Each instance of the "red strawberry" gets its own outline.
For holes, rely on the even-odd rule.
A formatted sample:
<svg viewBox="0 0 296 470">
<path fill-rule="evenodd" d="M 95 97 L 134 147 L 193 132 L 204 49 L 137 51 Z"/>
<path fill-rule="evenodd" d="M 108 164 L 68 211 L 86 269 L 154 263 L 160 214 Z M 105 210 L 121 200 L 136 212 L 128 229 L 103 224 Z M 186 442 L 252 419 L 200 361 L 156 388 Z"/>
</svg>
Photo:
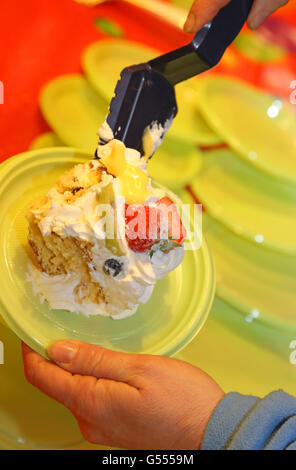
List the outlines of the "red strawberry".
<svg viewBox="0 0 296 470">
<path fill-rule="evenodd" d="M 177 208 L 171 199 L 164 197 L 158 201 L 157 206 L 129 205 L 125 204 L 126 236 L 130 249 L 137 252 L 145 252 L 151 250 L 152 246 L 161 241 L 161 227 L 163 232 L 167 232 L 166 236 L 173 241 L 181 244 L 184 240 L 186 236 L 186 230 L 178 213 Z M 165 224 L 164 230 L 160 225 Z M 164 219 L 160 214 L 164 214 Z"/>
</svg>

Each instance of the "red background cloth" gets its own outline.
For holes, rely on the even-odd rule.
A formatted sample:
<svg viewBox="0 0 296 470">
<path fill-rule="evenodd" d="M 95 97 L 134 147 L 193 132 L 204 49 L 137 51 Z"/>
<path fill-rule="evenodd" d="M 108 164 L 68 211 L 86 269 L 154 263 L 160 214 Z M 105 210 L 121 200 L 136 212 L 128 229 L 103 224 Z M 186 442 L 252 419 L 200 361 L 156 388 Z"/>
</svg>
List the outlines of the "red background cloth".
<svg viewBox="0 0 296 470">
<path fill-rule="evenodd" d="M 95 7 L 88 7 L 70 0 L 17 0 L 3 3 L 0 10 L 0 80 L 4 85 L 4 104 L 0 104 L 0 162 L 13 155 L 26 150 L 35 136 L 49 129 L 38 108 L 38 98 L 41 87 L 52 78 L 67 73 L 81 72 L 80 60 L 82 51 L 88 44 L 105 36 L 95 25 L 95 18 L 106 17 L 118 23 L 124 29 L 126 38 L 143 43 L 165 52 L 184 45 L 191 40 L 189 36 L 155 16 L 125 2 L 117 1 L 106 2 Z M 260 66 L 244 58 L 233 48 L 234 66 L 225 64 L 217 67 L 214 72 L 226 72 L 256 83 L 260 76 Z M 277 14 L 296 25 L 295 0 L 291 0 L 288 9 L 282 8 Z"/>
</svg>

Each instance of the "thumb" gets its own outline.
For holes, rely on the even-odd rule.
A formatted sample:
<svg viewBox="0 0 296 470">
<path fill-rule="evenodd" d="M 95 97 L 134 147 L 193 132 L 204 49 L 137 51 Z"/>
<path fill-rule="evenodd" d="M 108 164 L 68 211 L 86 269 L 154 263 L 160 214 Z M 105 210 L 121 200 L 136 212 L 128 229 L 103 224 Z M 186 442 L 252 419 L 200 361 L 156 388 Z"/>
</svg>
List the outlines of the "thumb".
<svg viewBox="0 0 296 470">
<path fill-rule="evenodd" d="M 101 379 L 106 379 L 123 382 L 136 387 L 139 385 L 139 377 L 143 371 L 142 369 L 143 356 L 112 351 L 104 348 L 80 341 L 70 340 L 63 340 L 52 343 L 49 347 L 47 352 L 50 358 L 57 364 L 64 369 L 74 374 L 78 374 L 88 376 L 92 376 Z"/>
<path fill-rule="evenodd" d="M 126 384 L 107 380 L 99 380 L 92 376 L 83 376 L 79 374 L 74 374 L 45 359 L 38 354 L 22 342 L 22 349 L 25 375 L 29 383 L 37 388 L 44 393 L 66 406 L 74 415 L 78 422 L 86 425 L 96 416 L 104 417 L 100 422 L 107 424 L 106 417 L 110 410 L 110 405 L 121 407 L 122 403 L 134 403 L 133 398 L 138 395 L 138 390 Z M 69 354 L 70 349 L 68 345 L 67 352 L 63 354 L 65 360 L 65 354 Z M 60 342 L 69 345 L 70 342 Z M 129 401 L 124 398 L 128 396 Z M 85 350 L 82 346 L 81 350 Z"/>
<path fill-rule="evenodd" d="M 228 4 L 230 0 L 195 0 L 193 3 L 183 28 L 185 32 L 190 33 L 194 33 L 201 29 L 205 24 L 209 22 L 216 16 L 220 9 Z"/>
</svg>

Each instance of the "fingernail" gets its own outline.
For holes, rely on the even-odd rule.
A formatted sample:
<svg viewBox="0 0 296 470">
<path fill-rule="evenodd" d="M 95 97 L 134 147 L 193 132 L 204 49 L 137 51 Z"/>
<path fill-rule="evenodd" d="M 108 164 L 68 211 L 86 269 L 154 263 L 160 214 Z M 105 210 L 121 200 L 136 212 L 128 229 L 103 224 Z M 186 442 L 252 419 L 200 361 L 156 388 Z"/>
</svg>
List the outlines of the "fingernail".
<svg viewBox="0 0 296 470">
<path fill-rule="evenodd" d="M 188 33 L 193 32 L 193 29 L 195 25 L 195 16 L 193 12 L 190 12 L 184 25 L 183 30 Z"/>
<path fill-rule="evenodd" d="M 248 26 L 253 30 L 257 29 L 268 17 L 268 13 L 263 10 L 262 10 L 260 11 L 259 11 L 253 15 L 252 16 L 248 21 Z"/>
<path fill-rule="evenodd" d="M 49 346 L 48 351 L 49 356 L 53 361 L 68 364 L 66 363 L 70 363 L 73 359 L 77 351 L 77 346 L 74 344 L 70 342 L 62 341 L 58 341 L 53 343 Z"/>
</svg>

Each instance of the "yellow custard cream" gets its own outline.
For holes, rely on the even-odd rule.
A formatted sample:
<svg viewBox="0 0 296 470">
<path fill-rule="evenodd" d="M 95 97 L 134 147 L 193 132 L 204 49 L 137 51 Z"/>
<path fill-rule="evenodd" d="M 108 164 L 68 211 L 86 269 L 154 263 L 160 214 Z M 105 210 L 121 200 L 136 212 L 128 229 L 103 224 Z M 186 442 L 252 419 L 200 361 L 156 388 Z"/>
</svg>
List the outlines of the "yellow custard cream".
<svg viewBox="0 0 296 470">
<path fill-rule="evenodd" d="M 41 302 L 47 301 L 51 309 L 63 309 L 86 315 L 103 315 L 118 319 L 126 317 L 135 313 L 139 305 L 148 302 L 156 282 L 181 263 L 184 255 L 183 245 L 172 246 L 169 250 L 160 250 L 156 244 L 153 250 L 139 251 L 132 250 L 126 238 L 126 221 L 121 208 L 131 204 L 142 205 L 155 204 L 165 195 L 161 190 L 153 188 L 146 170 L 146 162 L 137 151 L 125 148 L 123 142 L 113 139 L 105 145 L 98 147 L 98 159 L 77 165 L 59 179 L 54 187 L 41 200 L 37 201 L 29 208 L 27 216 L 29 224 L 29 240 L 36 262 L 29 265 L 27 277 L 32 284 L 34 293 L 40 296 Z M 111 207 L 114 221 L 114 231 L 111 238 L 107 233 L 105 212 L 99 210 L 101 204 Z"/>
<path fill-rule="evenodd" d="M 152 192 L 148 190 L 149 177 L 146 171 L 138 167 L 134 164 L 128 162 L 125 155 L 126 149 L 123 143 L 117 140 L 112 140 L 107 144 L 100 147 L 100 160 L 107 169 L 108 172 L 120 180 L 122 188 L 122 194 L 128 204 L 143 204 L 149 196 L 152 196 Z"/>
</svg>

